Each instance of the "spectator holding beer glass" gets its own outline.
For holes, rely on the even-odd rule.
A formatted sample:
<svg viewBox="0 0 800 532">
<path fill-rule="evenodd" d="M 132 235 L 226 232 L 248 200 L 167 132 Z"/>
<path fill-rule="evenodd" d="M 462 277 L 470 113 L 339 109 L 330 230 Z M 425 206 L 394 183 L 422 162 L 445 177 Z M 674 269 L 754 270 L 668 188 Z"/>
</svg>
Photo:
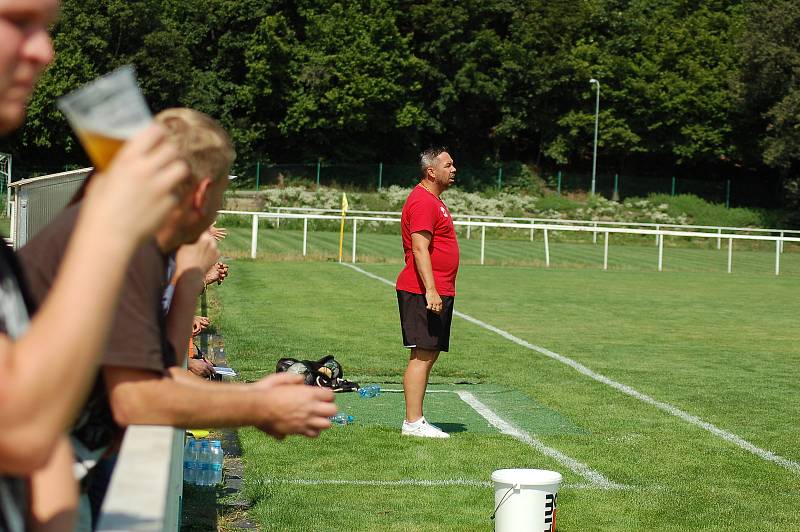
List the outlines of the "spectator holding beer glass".
<svg viewBox="0 0 800 532">
<path fill-rule="evenodd" d="M 97 365 L 115 310 L 126 268 L 134 253 L 176 205 L 175 191 L 189 176 L 189 169 L 174 147 L 166 141 L 162 126 L 150 125 L 136 132 L 112 159 L 109 154 L 101 171 L 106 176 L 87 189 L 85 204 L 51 291 L 38 310 L 32 309 L 21 270 L 8 246 L 0 244 L 0 394 L 0 516 L 0 529 L 12 531 L 43 528 L 71 530 L 77 492 L 72 473 L 72 453 L 64 434 L 86 397 L 97 370 Z M 20 127 L 36 80 L 53 57 L 52 45 L 47 29 L 59 11 L 57 0 L 0 0 L 0 135 Z"/>
</svg>

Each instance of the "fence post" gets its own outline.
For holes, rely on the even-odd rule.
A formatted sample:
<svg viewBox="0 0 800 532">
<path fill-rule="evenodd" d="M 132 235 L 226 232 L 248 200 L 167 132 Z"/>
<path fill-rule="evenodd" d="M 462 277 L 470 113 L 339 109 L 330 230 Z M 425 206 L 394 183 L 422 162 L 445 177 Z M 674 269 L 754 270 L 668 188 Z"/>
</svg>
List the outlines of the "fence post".
<svg viewBox="0 0 800 532">
<path fill-rule="evenodd" d="M 480 260 L 480 264 L 483 265 L 484 263 L 485 240 L 485 226 L 481 226 L 481 245 Z"/>
<path fill-rule="evenodd" d="M 563 171 L 559 170 L 557 176 L 557 193 L 560 197 L 561 194 L 562 176 L 562 172 Z"/>
<path fill-rule="evenodd" d="M 498 169 L 497 187 L 499 191 L 500 190 L 502 189 L 502 180 L 503 170 L 501 165 Z"/>
<path fill-rule="evenodd" d="M 8 155 L 8 164 L 7 169 L 8 173 L 6 179 L 6 217 L 14 219 L 12 217 L 11 203 L 10 205 L 11 189 L 12 169 L 13 157 L 10 155 Z M 12 240 L 15 234 L 11 233 Z"/>
<path fill-rule="evenodd" d="M 775 274 L 776 276 L 780 274 L 780 240 L 776 240 L 776 244 L 775 265 Z"/>
<path fill-rule="evenodd" d="M 660 272 L 662 271 L 663 261 L 663 235 L 658 235 L 659 248 L 658 249 L 658 271 Z"/>
<path fill-rule="evenodd" d="M 731 274 L 732 269 L 732 245 L 733 239 L 729 237 L 728 242 L 728 252 L 727 273 Z"/>
<path fill-rule="evenodd" d="M 251 247 L 251 258 L 254 259 L 256 258 L 257 246 L 258 221 L 258 215 L 253 215 L 252 220 L 252 224 Z"/>
<path fill-rule="evenodd" d="M 549 245 L 548 236 L 548 229 L 545 227 L 543 230 L 543 237 L 544 241 L 545 255 L 546 267 L 549 267 L 550 263 Z"/>
<path fill-rule="evenodd" d="M 721 249 L 721 236 L 717 238 L 717 248 L 718 250 Z M 721 235 L 722 233 L 722 227 L 718 228 L 718 234 Z"/>
<path fill-rule="evenodd" d="M 780 231 L 780 239 L 781 237 L 780 244 L 780 248 L 782 254 L 784 251 L 784 240 L 783 242 L 784 235 L 784 231 Z"/>
<path fill-rule="evenodd" d="M 597 232 L 596 230 L 598 226 L 596 221 L 595 223 L 594 221 L 593 226 L 595 230 L 594 232 L 593 230 L 593 244 L 596 244 L 597 242 Z"/>
<path fill-rule="evenodd" d="M 471 227 L 470 223 L 471 221 L 471 217 L 468 216 L 467 219 L 468 224 L 467 226 L 467 230 L 466 239 L 468 240 L 470 239 L 471 231 Z"/>
<path fill-rule="evenodd" d="M 318 159 L 316 167 L 316 185 L 318 189 L 320 186 L 320 181 L 321 163 L 321 159 Z"/>
<path fill-rule="evenodd" d="M 352 248 L 352 263 L 356 263 L 356 257 L 357 235 L 357 219 L 353 218 L 353 225 Z"/>
<path fill-rule="evenodd" d="M 378 191 L 382 191 L 382 178 L 383 164 L 381 161 L 379 164 L 378 183 Z"/>
<path fill-rule="evenodd" d="M 307 236 L 308 218 L 304 218 L 303 221 L 304 221 L 303 228 L 303 256 L 305 257 L 307 254 Z"/>
<path fill-rule="evenodd" d="M 658 247 L 659 243 L 659 234 L 657 233 L 656 236 L 655 243 Z M 657 232 L 660 230 L 660 226 L 658 225 L 656 225 L 656 230 Z"/>
<path fill-rule="evenodd" d="M 532 221 L 531 220 L 530 237 L 530 241 L 533 242 L 534 238 L 535 227 L 535 223 Z"/>
<path fill-rule="evenodd" d="M 619 197 L 618 178 L 619 178 L 618 174 L 614 174 L 614 187 L 612 197 L 612 201 L 616 201 L 618 202 L 620 198 Z"/>
<path fill-rule="evenodd" d="M 604 250 L 603 269 L 607 271 L 608 261 L 608 250 L 609 238 L 610 234 L 607 230 L 605 233 L 604 246 Z"/>
<path fill-rule="evenodd" d="M 726 182 L 726 208 L 730 208 L 730 187 L 731 183 L 729 178 Z"/>
<path fill-rule="evenodd" d="M 256 191 L 260 190 L 259 189 L 260 181 L 260 169 L 261 163 L 260 165 L 260 160 L 257 161 L 256 170 Z"/>
<path fill-rule="evenodd" d="M 671 195 L 671 196 L 675 196 L 676 194 L 676 177 L 674 176 L 672 176 Z"/>
</svg>

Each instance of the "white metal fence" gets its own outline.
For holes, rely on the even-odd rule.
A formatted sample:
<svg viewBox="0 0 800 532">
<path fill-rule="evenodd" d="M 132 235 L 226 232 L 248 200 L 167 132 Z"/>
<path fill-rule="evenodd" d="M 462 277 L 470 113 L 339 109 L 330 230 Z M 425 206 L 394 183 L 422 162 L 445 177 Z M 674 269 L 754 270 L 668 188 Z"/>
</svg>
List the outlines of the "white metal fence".
<svg viewBox="0 0 800 532">
<path fill-rule="evenodd" d="M 65 172 L 27 179 L 11 183 L 9 189 L 11 193 L 9 200 L 11 207 L 11 218 L 10 237 L 16 250 L 22 246 L 44 227 L 65 207 L 91 171 L 91 167 L 78 170 Z"/>
<path fill-rule="evenodd" d="M 717 248 L 721 249 L 721 242 L 727 234 L 741 234 L 762 233 L 766 235 L 785 237 L 795 236 L 800 237 L 800 230 L 791 230 L 781 229 L 702 225 L 674 224 L 647 222 L 625 222 L 594 220 L 555 219 L 550 218 L 494 216 L 475 214 L 459 214 L 451 213 L 453 219 L 461 219 L 468 222 L 475 221 L 489 221 L 508 222 L 526 224 L 548 224 L 604 227 L 651 228 L 656 230 L 669 229 L 684 231 L 717 232 Z M 294 213 L 337 214 L 341 210 L 303 207 L 275 207 L 270 209 L 278 214 L 288 212 Z M 347 215 L 383 216 L 396 217 L 401 217 L 401 212 L 395 211 L 382 211 L 350 210 Z M 467 225 L 466 239 L 471 239 L 471 226 Z M 597 232 L 593 232 L 596 243 Z"/>
<path fill-rule="evenodd" d="M 654 237 L 658 250 L 657 271 L 663 271 L 664 236 L 707 239 L 716 239 L 720 243 L 723 239 L 727 241 L 727 272 L 732 273 L 733 244 L 734 240 L 775 242 L 775 254 L 774 271 L 776 276 L 780 274 L 781 256 L 785 242 L 800 243 L 800 237 L 757 235 L 737 233 L 703 232 L 687 230 L 675 230 L 659 228 L 651 229 L 642 229 L 599 225 L 599 222 L 593 222 L 589 225 L 531 222 L 492 222 L 464 220 L 453 220 L 456 226 L 465 226 L 469 229 L 480 228 L 480 264 L 485 264 L 486 228 L 530 229 L 531 241 L 536 230 L 542 231 L 546 267 L 550 265 L 550 250 L 549 235 L 554 231 L 560 231 L 592 233 L 595 243 L 599 234 L 603 236 L 603 269 L 608 269 L 609 243 L 611 234 L 648 235 Z M 249 216 L 252 220 L 250 257 L 256 259 L 259 227 L 259 219 L 274 219 L 278 225 L 281 219 L 303 219 L 302 255 L 307 256 L 308 228 L 308 220 L 319 220 L 338 221 L 342 217 L 324 214 L 240 211 L 220 210 L 219 214 Z M 371 222 L 400 223 L 399 217 L 352 215 L 346 217 L 352 224 L 351 262 L 357 262 L 358 226 L 359 222 Z"/>
</svg>

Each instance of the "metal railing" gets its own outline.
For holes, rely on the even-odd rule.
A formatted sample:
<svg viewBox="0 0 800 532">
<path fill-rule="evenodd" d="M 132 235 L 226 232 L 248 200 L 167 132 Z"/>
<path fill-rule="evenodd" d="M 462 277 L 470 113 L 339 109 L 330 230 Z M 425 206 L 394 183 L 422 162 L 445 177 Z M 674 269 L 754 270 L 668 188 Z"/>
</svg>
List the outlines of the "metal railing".
<svg viewBox="0 0 800 532">
<path fill-rule="evenodd" d="M 721 249 L 721 241 L 729 234 L 734 234 L 742 232 L 751 233 L 762 233 L 783 237 L 791 235 L 800 235 L 800 230 L 722 226 L 660 223 L 652 222 L 626 222 L 595 220 L 561 219 L 530 217 L 510 217 L 475 214 L 463 214 L 451 213 L 453 219 L 463 219 L 467 221 L 496 220 L 503 222 L 519 222 L 525 224 L 535 223 L 552 224 L 585 225 L 590 224 L 594 227 L 617 227 L 666 229 L 676 229 L 684 231 L 693 230 L 711 230 L 716 231 L 717 249 Z M 264 211 L 274 210 L 275 213 L 288 212 L 341 213 L 341 209 L 328 209 L 304 207 L 271 207 Z M 348 214 L 375 216 L 375 215 L 392 216 L 401 216 L 401 212 L 391 211 L 349 210 Z M 467 225 L 466 239 L 471 239 L 471 226 Z M 596 242 L 597 231 L 594 236 Z"/>
<path fill-rule="evenodd" d="M 153 531 L 179 531 L 183 475 L 183 440 L 184 430 L 170 427 L 140 425 L 127 427 L 120 452 L 102 508 L 97 530 L 103 532 Z"/>
<path fill-rule="evenodd" d="M 52 220 L 68 203 L 90 172 L 91 168 L 65 172 L 17 181 L 10 184 L 11 195 L 8 197 L 11 205 L 11 216 L 10 237 L 16 250 L 21 247 Z"/>
<path fill-rule="evenodd" d="M 775 242 L 775 275 L 780 275 L 780 259 L 785 242 L 800 243 L 800 237 L 753 235 L 730 233 L 725 234 L 663 229 L 641 229 L 594 225 L 570 225 L 534 222 L 525 223 L 513 222 L 490 222 L 454 220 L 455 225 L 481 229 L 480 264 L 485 264 L 486 228 L 530 229 L 532 235 L 535 230 L 542 230 L 546 266 L 550 267 L 550 255 L 549 232 L 556 231 L 587 232 L 595 235 L 602 234 L 604 239 L 603 269 L 608 270 L 608 259 L 609 239 L 611 234 L 649 235 L 655 237 L 658 248 L 657 271 L 663 271 L 664 236 L 710 239 L 726 239 L 728 243 L 728 253 L 727 272 L 732 273 L 733 240 L 766 241 Z M 252 217 L 250 258 L 257 258 L 259 219 L 303 219 L 303 234 L 302 255 L 307 256 L 308 220 L 318 220 L 339 221 L 342 217 L 320 214 L 303 214 L 221 210 L 219 214 L 246 216 Z M 399 223 L 400 219 L 396 217 L 358 216 L 347 215 L 347 219 L 352 222 L 352 231 L 351 262 L 357 262 L 357 248 L 358 222 L 372 222 Z"/>
</svg>

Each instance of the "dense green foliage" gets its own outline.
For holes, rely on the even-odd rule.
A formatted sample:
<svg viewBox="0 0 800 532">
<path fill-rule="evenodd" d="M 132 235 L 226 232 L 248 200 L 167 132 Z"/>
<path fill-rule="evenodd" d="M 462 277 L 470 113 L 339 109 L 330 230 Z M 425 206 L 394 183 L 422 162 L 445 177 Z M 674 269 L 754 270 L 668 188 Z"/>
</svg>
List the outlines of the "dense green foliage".
<svg viewBox="0 0 800 532">
<path fill-rule="evenodd" d="M 408 162 L 422 145 L 435 142 L 450 145 L 462 161 L 476 164 L 515 160 L 542 167 L 588 168 L 591 164 L 595 92 L 588 79 L 600 79 L 600 172 L 640 172 L 667 175 L 695 173 L 736 178 L 737 172 L 763 173 L 769 167 L 780 169 L 788 183 L 795 174 L 800 156 L 800 54 L 795 42 L 800 30 L 800 8 L 794 0 L 715 0 L 704 2 L 629 0 L 539 0 L 521 3 L 508 0 L 356 0 L 348 2 L 267 0 L 64 0 L 61 18 L 53 30 L 57 57 L 33 98 L 28 125 L 2 151 L 12 151 L 24 167 L 46 160 L 50 163 L 78 162 L 82 155 L 53 104 L 55 97 L 121 64 L 135 63 L 147 98 L 155 110 L 179 104 L 196 107 L 220 118 L 233 134 L 242 161 L 361 161 Z"/>
</svg>

